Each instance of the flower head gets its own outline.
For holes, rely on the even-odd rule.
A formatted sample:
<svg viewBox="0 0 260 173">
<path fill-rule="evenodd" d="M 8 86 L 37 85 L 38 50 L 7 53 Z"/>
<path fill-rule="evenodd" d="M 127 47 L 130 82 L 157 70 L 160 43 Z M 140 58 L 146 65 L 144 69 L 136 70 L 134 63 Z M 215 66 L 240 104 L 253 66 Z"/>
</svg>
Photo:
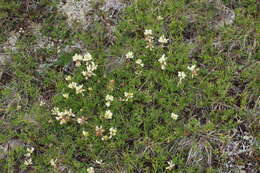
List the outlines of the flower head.
<svg viewBox="0 0 260 173">
<path fill-rule="evenodd" d="M 179 81 L 178 86 L 182 81 L 182 80 L 186 78 L 186 76 L 185 72 L 178 72 Z"/>
<path fill-rule="evenodd" d="M 102 137 L 101 140 L 105 141 L 109 139 L 110 139 L 110 137 L 106 135 Z"/>
<path fill-rule="evenodd" d="M 54 167 L 55 168 L 58 166 L 56 164 L 57 160 L 58 159 L 51 159 L 50 161 L 50 165 Z"/>
<path fill-rule="evenodd" d="M 102 126 L 97 127 L 99 126 L 96 126 L 95 132 L 96 130 L 96 136 L 102 136 L 105 131 Z"/>
<path fill-rule="evenodd" d="M 152 35 L 152 30 L 150 29 L 145 29 L 144 34 L 145 36 L 149 36 Z"/>
<path fill-rule="evenodd" d="M 67 99 L 69 98 L 69 94 L 68 93 L 64 93 L 63 96 L 66 100 Z"/>
<path fill-rule="evenodd" d="M 75 87 L 76 93 L 77 94 L 84 94 L 82 93 L 86 90 L 84 88 L 83 90 L 83 85 L 79 85 Z"/>
<path fill-rule="evenodd" d="M 72 89 L 75 88 L 76 88 L 77 84 L 76 82 L 73 82 L 69 83 L 68 87 Z"/>
<path fill-rule="evenodd" d="M 88 137 L 89 136 L 89 132 L 88 132 L 84 130 L 82 132 L 83 136 Z"/>
<path fill-rule="evenodd" d="M 73 59 L 73 61 L 79 61 L 83 60 L 83 59 L 82 55 L 76 54 L 72 57 Z"/>
<path fill-rule="evenodd" d="M 180 115 L 174 114 L 176 113 L 171 113 L 171 117 L 173 120 L 177 120 L 179 116 Z"/>
<path fill-rule="evenodd" d="M 166 39 L 166 38 L 163 34 L 158 40 L 159 43 L 163 44 L 167 44 L 168 43 L 168 39 Z"/>
<path fill-rule="evenodd" d="M 90 53 L 86 53 L 83 57 L 83 59 L 82 60 L 86 62 L 89 61 L 91 61 L 93 59 L 91 54 Z"/>
<path fill-rule="evenodd" d="M 109 110 L 107 110 L 104 115 L 104 118 L 107 119 L 112 119 L 113 113 Z"/>
<path fill-rule="evenodd" d="M 34 150 L 34 147 L 30 147 L 32 148 L 27 148 L 27 152 L 32 154 Z"/>
<path fill-rule="evenodd" d="M 72 79 L 72 78 L 69 74 L 65 79 L 67 81 L 73 80 Z"/>
<path fill-rule="evenodd" d="M 159 20 L 163 20 L 163 17 L 162 16 L 158 16 L 157 19 L 157 20 L 161 21 Z"/>
<path fill-rule="evenodd" d="M 82 125 L 86 122 L 86 118 L 84 117 L 81 117 L 77 118 L 77 120 L 78 124 Z"/>
<path fill-rule="evenodd" d="M 165 168 L 167 169 L 165 170 L 172 170 L 175 166 L 175 164 L 171 161 L 169 161 L 167 162 L 169 166 Z"/>
<path fill-rule="evenodd" d="M 27 167 L 28 166 L 32 165 L 32 159 L 31 158 L 26 158 L 28 159 L 25 159 L 24 163 Z"/>
<path fill-rule="evenodd" d="M 89 167 L 88 169 L 87 167 L 87 173 L 95 173 L 95 171 L 93 167 Z"/>
<path fill-rule="evenodd" d="M 124 91 L 125 100 L 123 101 L 128 101 L 128 100 L 133 98 L 133 93 L 125 92 Z"/>
<path fill-rule="evenodd" d="M 135 64 L 141 65 L 139 66 L 144 67 L 144 65 L 141 59 L 137 59 L 135 62 L 137 63 Z"/>
<path fill-rule="evenodd" d="M 157 61 L 161 64 L 161 69 L 164 70 L 166 69 L 167 62 L 165 61 L 169 58 L 165 57 L 165 54 L 161 55 L 163 56 Z"/>
<path fill-rule="evenodd" d="M 132 51 L 128 52 L 126 55 L 126 59 L 133 59 L 134 56 Z"/>
<path fill-rule="evenodd" d="M 111 95 L 106 95 L 106 96 L 105 100 L 108 101 L 113 101 L 114 97 Z"/>
<path fill-rule="evenodd" d="M 40 106 L 44 106 L 46 103 L 45 102 L 41 100 L 40 102 Z"/>
<path fill-rule="evenodd" d="M 196 65 L 191 65 L 193 66 L 189 66 L 186 68 L 192 72 L 192 78 L 197 75 L 198 68 L 196 68 Z"/>
<path fill-rule="evenodd" d="M 112 127 L 109 129 L 110 137 L 111 138 L 117 134 L 117 129 Z"/>
<path fill-rule="evenodd" d="M 100 165 L 104 164 L 102 160 L 95 160 L 96 163 Z"/>
</svg>

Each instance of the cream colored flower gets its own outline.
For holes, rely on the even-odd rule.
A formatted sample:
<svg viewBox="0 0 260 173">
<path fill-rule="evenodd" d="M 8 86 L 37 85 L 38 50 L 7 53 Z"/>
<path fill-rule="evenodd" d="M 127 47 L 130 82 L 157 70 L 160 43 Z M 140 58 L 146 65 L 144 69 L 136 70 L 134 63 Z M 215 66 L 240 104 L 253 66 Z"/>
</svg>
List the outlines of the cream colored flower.
<svg viewBox="0 0 260 173">
<path fill-rule="evenodd" d="M 162 16 L 158 16 L 157 19 L 157 20 L 161 21 L 159 20 L 163 20 L 163 17 Z"/>
<path fill-rule="evenodd" d="M 58 107 L 54 107 L 51 111 L 53 115 L 58 115 L 59 113 L 60 112 Z"/>
<path fill-rule="evenodd" d="M 69 83 L 68 87 L 72 89 L 75 88 L 76 88 L 77 84 L 76 82 L 73 82 Z"/>
<path fill-rule="evenodd" d="M 86 90 L 84 88 L 83 90 L 83 85 L 79 85 L 75 87 L 76 91 L 76 94 L 84 94 L 82 93 Z"/>
<path fill-rule="evenodd" d="M 117 129 L 112 127 L 109 129 L 110 136 L 108 137 L 111 138 L 114 136 L 116 136 L 117 132 Z"/>
<path fill-rule="evenodd" d="M 27 148 L 27 152 L 32 154 L 34 150 L 34 147 L 30 147 L 32 148 Z"/>
<path fill-rule="evenodd" d="M 69 74 L 65 79 L 67 81 L 73 80 L 72 79 L 72 78 Z"/>
<path fill-rule="evenodd" d="M 95 130 L 96 132 L 96 136 L 102 136 L 105 131 L 102 126 L 96 126 Z"/>
<path fill-rule="evenodd" d="M 133 98 L 133 93 L 124 92 L 125 99 L 124 100 L 124 101 L 128 101 L 128 100 Z"/>
<path fill-rule="evenodd" d="M 93 167 L 89 167 L 88 169 L 87 167 L 87 173 L 95 173 L 95 171 Z"/>
<path fill-rule="evenodd" d="M 161 64 L 165 62 L 166 62 L 167 58 L 164 53 L 159 60 L 158 60 Z"/>
<path fill-rule="evenodd" d="M 24 163 L 27 167 L 28 166 L 32 165 L 32 159 L 31 158 L 26 158 L 28 159 L 25 159 Z"/>
<path fill-rule="evenodd" d="M 89 136 L 89 132 L 88 132 L 84 130 L 83 129 L 82 133 L 84 137 L 88 137 Z"/>
<path fill-rule="evenodd" d="M 93 59 L 91 54 L 90 53 L 86 53 L 83 58 L 82 60 L 86 62 L 89 61 L 91 61 Z"/>
<path fill-rule="evenodd" d="M 106 95 L 106 96 L 105 100 L 108 101 L 113 101 L 114 99 L 115 98 L 111 95 Z"/>
<path fill-rule="evenodd" d="M 177 114 L 173 113 L 171 113 L 171 117 L 173 120 L 177 120 L 179 116 Z"/>
<path fill-rule="evenodd" d="M 197 75 L 197 71 L 200 69 L 196 68 L 196 65 L 191 65 L 193 66 L 189 66 L 186 68 L 192 72 L 192 78 Z"/>
<path fill-rule="evenodd" d="M 110 139 L 110 137 L 106 135 L 102 137 L 101 140 L 105 141 L 109 139 Z"/>
<path fill-rule="evenodd" d="M 69 98 L 69 94 L 68 93 L 64 93 L 63 96 L 66 100 L 67 99 Z"/>
<path fill-rule="evenodd" d="M 105 103 L 106 107 L 110 107 L 111 106 L 111 102 L 109 101 Z"/>
<path fill-rule="evenodd" d="M 182 81 L 182 80 L 186 78 L 186 76 L 185 72 L 178 72 L 179 81 L 178 86 Z"/>
<path fill-rule="evenodd" d="M 77 123 L 81 125 L 83 125 L 86 121 L 85 117 L 80 117 L 78 118 L 77 119 Z"/>
<path fill-rule="evenodd" d="M 91 77 L 97 75 L 93 72 L 97 69 L 98 65 L 97 65 L 93 62 L 87 62 L 86 65 L 87 66 L 86 71 L 82 71 L 82 74 L 85 78 L 87 80 Z"/>
<path fill-rule="evenodd" d="M 44 106 L 46 103 L 45 102 L 41 100 L 40 102 L 40 106 Z"/>
<path fill-rule="evenodd" d="M 165 61 L 169 58 L 165 57 L 165 54 L 163 54 L 161 58 L 158 60 L 161 65 L 161 69 L 164 70 L 166 69 L 167 62 Z"/>
<path fill-rule="evenodd" d="M 28 158 L 31 157 L 31 153 L 26 153 L 24 156 Z"/>
<path fill-rule="evenodd" d="M 73 59 L 73 61 L 77 62 L 75 61 L 79 61 L 83 60 L 83 59 L 82 55 L 76 54 L 72 57 Z"/>
<path fill-rule="evenodd" d="M 143 64 L 141 59 L 138 59 L 134 62 L 136 62 L 136 64 L 141 65 L 139 66 L 144 67 L 144 64 Z"/>
<path fill-rule="evenodd" d="M 100 165 L 103 165 L 104 164 L 102 160 L 95 160 L 96 163 Z"/>
<path fill-rule="evenodd" d="M 158 40 L 159 43 L 163 44 L 167 44 L 168 43 L 168 39 L 166 39 L 166 38 L 163 34 Z"/>
<path fill-rule="evenodd" d="M 50 165 L 55 168 L 57 167 L 57 163 L 56 165 L 57 161 L 57 159 L 51 159 L 50 161 Z"/>
<path fill-rule="evenodd" d="M 105 97 L 106 102 L 106 104 L 105 102 L 106 107 L 110 107 L 111 103 L 114 99 L 115 98 L 111 95 L 106 95 L 106 99 Z"/>
<path fill-rule="evenodd" d="M 70 117 L 75 117 L 75 115 L 72 111 L 72 109 L 67 110 L 66 108 L 64 111 L 64 114 L 69 116 Z"/>
<path fill-rule="evenodd" d="M 82 66 L 81 65 L 81 62 L 80 61 L 76 61 L 76 62 L 75 66 L 78 67 Z"/>
<path fill-rule="evenodd" d="M 172 170 L 175 166 L 175 164 L 171 161 L 169 161 L 167 162 L 169 166 L 165 168 L 167 169 L 165 170 Z"/>
<path fill-rule="evenodd" d="M 128 52 L 126 55 L 126 59 L 133 59 L 134 57 L 134 56 L 132 51 Z"/>
<path fill-rule="evenodd" d="M 107 110 L 104 115 L 104 118 L 107 119 L 112 119 L 113 113 L 109 110 Z"/>
<path fill-rule="evenodd" d="M 145 36 L 149 36 L 153 34 L 151 29 L 146 29 L 144 32 L 144 34 Z"/>
</svg>

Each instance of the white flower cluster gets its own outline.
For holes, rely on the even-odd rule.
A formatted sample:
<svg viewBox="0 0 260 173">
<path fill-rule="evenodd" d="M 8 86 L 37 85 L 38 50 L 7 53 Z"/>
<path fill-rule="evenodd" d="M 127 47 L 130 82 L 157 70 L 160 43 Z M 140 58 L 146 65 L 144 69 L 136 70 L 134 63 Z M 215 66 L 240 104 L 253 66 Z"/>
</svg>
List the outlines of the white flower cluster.
<svg viewBox="0 0 260 173">
<path fill-rule="evenodd" d="M 60 121 L 60 124 L 65 124 L 71 120 L 71 118 L 74 118 L 75 116 L 75 115 L 72 111 L 72 109 L 67 110 L 67 109 L 62 112 L 58 109 L 60 108 L 54 107 L 52 111 L 52 114 L 57 116 L 55 117 L 57 121 Z"/>
<path fill-rule="evenodd" d="M 102 136 L 105 131 L 102 126 L 96 126 L 95 130 L 96 132 L 96 136 Z"/>
<path fill-rule="evenodd" d="M 107 119 L 112 119 L 113 113 L 109 110 L 107 110 L 104 115 L 104 118 Z"/>
<path fill-rule="evenodd" d="M 68 87 L 72 89 L 75 89 L 76 90 L 76 94 L 80 94 L 85 95 L 82 93 L 86 90 L 84 89 L 83 88 L 83 83 L 82 85 L 78 85 L 76 82 L 72 82 L 70 83 L 69 83 Z"/>
<path fill-rule="evenodd" d="M 51 159 L 50 161 L 50 165 L 55 168 L 57 168 L 57 159 Z"/>
<path fill-rule="evenodd" d="M 193 66 L 188 66 L 187 69 L 191 71 L 192 75 L 192 78 L 198 74 L 197 71 L 200 69 L 196 68 L 196 65 L 191 65 Z M 179 80 L 178 85 L 181 84 L 182 80 L 186 78 L 186 76 L 187 76 L 185 72 L 181 71 L 179 71 L 178 74 Z"/>
<path fill-rule="evenodd" d="M 125 56 L 126 56 L 126 59 L 133 59 L 134 57 L 134 55 L 132 51 L 128 52 Z"/>
<path fill-rule="evenodd" d="M 144 67 L 144 65 L 141 59 L 138 59 L 134 62 L 137 64 L 141 67 Z"/>
<path fill-rule="evenodd" d="M 110 140 L 114 135 L 115 137 L 117 133 L 117 129 L 113 127 L 112 126 L 109 130 L 110 137 L 109 135 Z"/>
<path fill-rule="evenodd" d="M 186 76 L 185 72 L 178 72 L 178 74 L 179 80 L 178 85 L 181 84 L 182 80 L 186 78 Z"/>
<path fill-rule="evenodd" d="M 158 60 L 161 65 L 161 69 L 164 70 L 166 69 L 167 62 L 165 61 L 168 59 L 165 55 L 164 53 L 161 58 Z"/>
<path fill-rule="evenodd" d="M 102 126 L 96 126 L 96 136 L 101 136 L 102 138 L 100 139 L 105 140 L 112 139 L 112 137 L 116 136 L 117 132 L 117 129 L 113 127 L 109 128 L 109 135 L 103 135 L 103 134 L 105 131 Z"/>
<path fill-rule="evenodd" d="M 72 79 L 73 78 L 69 75 L 64 79 L 67 81 L 71 81 Z"/>
<path fill-rule="evenodd" d="M 87 167 L 87 173 L 95 173 L 95 171 L 93 167 L 89 167 L 88 169 Z"/>
<path fill-rule="evenodd" d="M 175 164 L 171 161 L 169 161 L 167 162 L 168 166 L 167 165 L 166 170 L 172 170 L 175 166 Z"/>
<path fill-rule="evenodd" d="M 193 66 L 188 66 L 187 69 L 190 70 L 192 74 L 192 78 L 197 75 L 197 71 L 200 69 L 196 68 L 196 65 L 191 65 Z"/>
<path fill-rule="evenodd" d="M 97 65 L 93 62 L 87 62 L 86 65 L 87 68 L 86 71 L 82 71 L 82 74 L 85 78 L 87 80 L 91 77 L 97 75 L 92 71 L 95 71 L 97 69 Z"/>
<path fill-rule="evenodd" d="M 158 42 L 162 44 L 167 44 L 168 43 L 168 39 L 166 39 L 166 38 L 163 34 L 160 38 L 159 36 Z"/>
<path fill-rule="evenodd" d="M 77 118 L 77 123 L 81 125 L 85 124 L 86 120 L 86 118 L 82 116 L 82 117 Z"/>
<path fill-rule="evenodd" d="M 110 107 L 111 103 L 114 99 L 115 98 L 111 95 L 106 95 L 105 99 L 106 101 L 105 105 L 107 106 L 105 107 Z"/>
<path fill-rule="evenodd" d="M 171 117 L 173 120 L 177 120 L 179 116 L 180 115 L 174 114 L 176 113 L 171 113 Z"/>
<path fill-rule="evenodd" d="M 94 71 L 97 69 L 97 65 L 92 61 L 93 59 L 92 55 L 90 53 L 86 53 L 86 54 L 82 56 L 83 55 L 76 54 L 74 55 L 72 59 L 73 59 L 73 60 L 76 64 L 75 63 L 76 67 L 82 66 L 81 65 L 81 63 L 84 62 L 86 66 L 86 71 L 82 71 L 82 74 L 85 78 L 87 80 L 91 77 L 95 75 Z"/>
<path fill-rule="evenodd" d="M 24 162 L 25 165 L 28 166 L 32 165 L 32 161 L 31 154 L 33 153 L 34 149 L 34 147 L 30 147 L 32 148 L 27 148 L 27 153 L 24 155 L 26 158 Z"/>
<path fill-rule="evenodd" d="M 75 54 L 72 59 L 73 59 L 73 60 L 76 64 L 77 67 L 81 66 L 81 62 L 87 62 L 92 60 L 92 58 L 91 54 L 87 53 L 83 56 L 79 54 Z"/>
<path fill-rule="evenodd" d="M 68 93 L 64 93 L 63 96 L 66 100 L 67 99 L 69 98 L 69 94 Z"/>
<path fill-rule="evenodd" d="M 124 101 L 128 101 L 128 100 L 133 98 L 133 93 L 125 92 L 124 93 L 125 99 L 122 100 Z"/>
<path fill-rule="evenodd" d="M 146 48 L 149 48 L 151 51 L 154 47 L 153 44 L 153 41 L 154 37 L 152 36 L 153 34 L 151 29 L 146 29 L 144 32 L 146 42 L 147 40 L 147 44 Z"/>
<path fill-rule="evenodd" d="M 162 16 L 158 16 L 157 19 L 159 21 L 163 20 L 163 17 Z"/>
<path fill-rule="evenodd" d="M 82 133 L 84 137 L 88 137 L 89 136 L 89 132 L 88 132 L 84 130 L 83 129 Z"/>
</svg>

